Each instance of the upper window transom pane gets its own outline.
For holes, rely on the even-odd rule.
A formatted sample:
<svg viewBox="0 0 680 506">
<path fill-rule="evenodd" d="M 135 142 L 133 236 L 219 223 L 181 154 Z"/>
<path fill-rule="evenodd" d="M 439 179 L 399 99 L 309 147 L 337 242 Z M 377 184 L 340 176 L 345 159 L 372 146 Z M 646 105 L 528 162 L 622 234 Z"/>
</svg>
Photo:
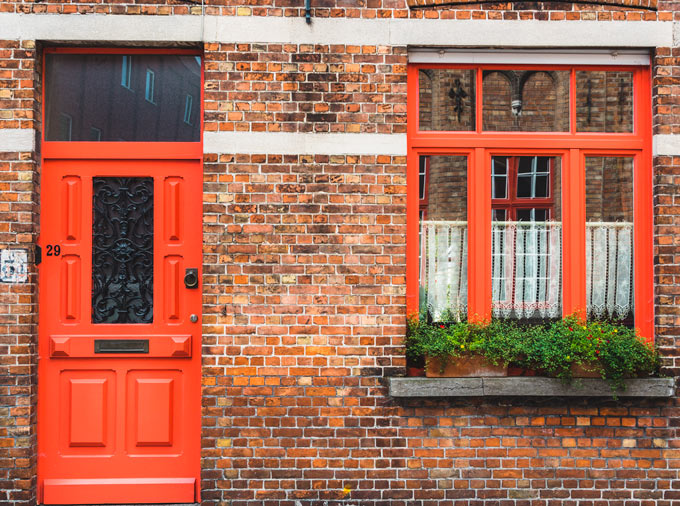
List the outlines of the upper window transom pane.
<svg viewBox="0 0 680 506">
<path fill-rule="evenodd" d="M 633 73 L 629 71 L 576 71 L 576 99 L 577 109 L 576 116 L 577 132 L 593 132 L 626 133 L 633 132 Z"/>
<path fill-rule="evenodd" d="M 200 138 L 200 121 L 187 122 L 186 96 L 200 96 L 201 84 L 201 59 L 192 55 L 114 54 L 48 54 L 46 58 L 46 118 L 45 141 L 127 141 L 156 142 L 198 142 Z M 191 119 L 199 116 L 199 101 L 194 100 L 188 114 Z M 64 127 L 64 117 L 71 118 L 69 130 Z"/>
<path fill-rule="evenodd" d="M 474 70 L 458 69 L 421 69 L 419 73 L 419 125 L 421 130 L 444 131 L 471 131 L 475 129 L 475 74 Z"/>
<path fill-rule="evenodd" d="M 483 131 L 527 131 L 556 132 L 569 130 L 569 71 L 535 70 L 484 70 L 482 91 Z"/>
</svg>

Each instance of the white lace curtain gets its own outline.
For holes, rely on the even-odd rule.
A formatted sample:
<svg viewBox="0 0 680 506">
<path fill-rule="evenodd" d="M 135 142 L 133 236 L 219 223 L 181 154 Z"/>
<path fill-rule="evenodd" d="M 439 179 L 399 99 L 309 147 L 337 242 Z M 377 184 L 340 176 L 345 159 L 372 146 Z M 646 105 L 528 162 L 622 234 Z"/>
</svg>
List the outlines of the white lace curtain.
<svg viewBox="0 0 680 506">
<path fill-rule="evenodd" d="M 561 315 L 562 273 L 562 243 L 561 222 L 494 222 L 492 226 L 492 287 L 494 316 L 506 318 L 553 318 Z M 463 317 L 467 311 L 467 221 L 424 221 L 421 226 L 420 238 L 421 242 L 421 298 L 435 321 L 440 320 L 447 310 L 455 317 Z M 594 317 L 625 317 L 633 309 L 632 284 L 632 223 L 609 223 L 586 223 L 587 288 L 587 314 Z"/>
<path fill-rule="evenodd" d="M 556 222 L 493 222 L 492 227 L 492 307 L 494 316 L 505 318 L 553 318 L 561 315 L 561 224 Z"/>
<path fill-rule="evenodd" d="M 467 312 L 467 221 L 425 221 L 421 226 L 421 276 L 421 292 L 426 300 L 427 308 L 435 321 L 440 321 L 447 309 L 453 318 L 465 317 Z"/>
<path fill-rule="evenodd" d="M 629 315 L 633 310 L 633 224 L 629 222 L 588 222 L 586 231 L 587 315 L 597 318 L 607 317 L 616 318 L 623 318 Z"/>
</svg>

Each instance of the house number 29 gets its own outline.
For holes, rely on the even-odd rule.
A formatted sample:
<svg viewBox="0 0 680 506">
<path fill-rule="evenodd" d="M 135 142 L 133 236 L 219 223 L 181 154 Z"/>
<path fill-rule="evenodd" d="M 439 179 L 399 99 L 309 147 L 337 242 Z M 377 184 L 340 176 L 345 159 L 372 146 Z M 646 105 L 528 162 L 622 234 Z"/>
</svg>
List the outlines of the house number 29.
<svg viewBox="0 0 680 506">
<path fill-rule="evenodd" d="M 46 245 L 46 256 L 59 256 L 61 252 L 61 250 L 60 245 L 55 245 L 50 244 Z"/>
</svg>

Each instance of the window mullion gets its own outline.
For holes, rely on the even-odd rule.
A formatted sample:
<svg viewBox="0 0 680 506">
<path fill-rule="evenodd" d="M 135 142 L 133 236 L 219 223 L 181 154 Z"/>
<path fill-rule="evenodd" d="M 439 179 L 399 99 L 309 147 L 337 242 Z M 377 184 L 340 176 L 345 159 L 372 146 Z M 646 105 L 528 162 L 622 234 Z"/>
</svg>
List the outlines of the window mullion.
<svg viewBox="0 0 680 506">
<path fill-rule="evenodd" d="M 486 150 L 482 148 L 476 148 L 472 154 L 468 164 L 468 315 L 470 319 L 487 320 L 491 315 L 492 284 L 491 259 L 492 252 L 491 239 L 491 164 Z"/>
<path fill-rule="evenodd" d="M 586 297 L 585 216 L 585 170 L 580 150 L 572 149 L 566 153 L 562 181 L 562 223 L 563 315 L 569 315 L 579 312 L 585 319 Z"/>
</svg>

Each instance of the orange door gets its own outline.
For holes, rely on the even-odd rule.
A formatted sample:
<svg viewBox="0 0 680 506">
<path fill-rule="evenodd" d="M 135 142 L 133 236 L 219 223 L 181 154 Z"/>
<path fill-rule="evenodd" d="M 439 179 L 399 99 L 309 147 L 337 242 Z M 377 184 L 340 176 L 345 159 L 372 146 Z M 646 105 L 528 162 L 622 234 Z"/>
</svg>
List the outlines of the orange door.
<svg viewBox="0 0 680 506">
<path fill-rule="evenodd" d="M 201 218 L 202 173 L 200 161 L 136 160 L 80 160 L 46 160 L 43 165 L 42 182 L 39 359 L 39 499 L 44 504 L 185 503 L 197 501 L 200 462 Z"/>
</svg>

